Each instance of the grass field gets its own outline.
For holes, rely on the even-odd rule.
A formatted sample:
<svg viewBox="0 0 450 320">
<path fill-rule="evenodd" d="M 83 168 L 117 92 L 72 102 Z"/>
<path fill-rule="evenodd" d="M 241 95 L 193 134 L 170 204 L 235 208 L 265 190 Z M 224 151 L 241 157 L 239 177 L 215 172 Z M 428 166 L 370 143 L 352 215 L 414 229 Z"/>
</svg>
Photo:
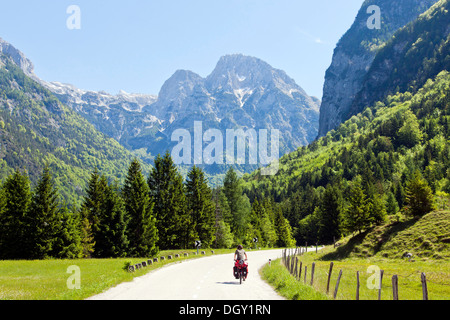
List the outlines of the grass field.
<svg viewBox="0 0 450 320">
<path fill-rule="evenodd" d="M 96 259 L 62 260 L 22 261 L 0 261 L 0 300 L 81 300 L 102 292 L 123 282 L 132 281 L 134 277 L 138 277 L 170 263 L 179 262 L 187 259 L 201 258 L 201 255 L 197 256 L 192 255 L 193 250 L 187 251 L 162 251 L 158 256 L 167 256 L 179 253 L 182 258 L 155 263 L 149 267 L 140 269 L 133 273 L 129 273 L 123 269 L 127 261 L 136 264 L 149 259 L 130 258 L 118 259 Z M 66 272 L 70 266 L 77 266 L 80 271 L 80 289 L 70 289 L 68 285 L 73 283 L 70 277 L 75 274 Z M 215 250 L 215 254 L 231 253 L 235 250 L 221 249 Z M 184 258 L 184 252 L 190 252 L 189 258 Z M 207 256 L 211 255 L 211 250 L 205 250 Z"/>
<path fill-rule="evenodd" d="M 389 221 L 385 224 L 359 234 L 342 239 L 338 248 L 328 247 L 318 252 L 313 251 L 297 257 L 303 266 L 300 282 L 291 276 L 280 260 L 275 262 L 273 267 L 266 266 L 262 271 L 263 276 L 283 295 L 290 299 L 299 299 L 312 300 L 317 299 L 306 287 L 322 294 L 326 293 L 330 263 L 334 264 L 331 276 L 328 298 L 333 299 L 336 283 L 341 269 L 342 275 L 337 293 L 336 300 L 356 300 L 357 274 L 359 270 L 360 284 L 359 296 L 360 300 L 377 300 L 379 291 L 375 281 L 379 278 L 379 271 L 384 270 L 381 293 L 381 300 L 393 300 L 392 279 L 394 275 L 398 275 L 399 300 L 423 300 L 421 273 L 426 273 L 428 295 L 430 300 L 450 300 L 450 211 L 435 211 L 419 219 L 404 219 Z M 307 284 L 311 281 L 312 262 L 316 263 L 313 288 L 304 284 L 304 266 L 308 267 Z M 402 258 L 406 253 L 412 253 L 412 259 Z M 279 273 L 278 277 L 272 273 Z M 301 294 L 296 294 L 296 290 Z"/>
<path fill-rule="evenodd" d="M 351 258 L 333 262 L 334 266 L 332 271 L 328 298 L 332 299 L 340 269 L 343 271 L 336 299 L 341 300 L 356 300 L 356 271 L 360 272 L 360 300 L 378 300 L 378 291 L 375 287 L 375 268 L 384 271 L 381 295 L 381 300 L 392 300 L 392 278 L 394 274 L 398 276 L 399 300 L 422 300 L 422 293 L 421 272 L 426 273 L 429 298 L 431 300 L 450 300 L 450 264 L 448 260 L 431 260 L 410 262 L 406 259 L 402 260 L 373 257 L 374 258 Z M 302 262 L 303 268 L 300 281 L 291 276 L 280 260 L 275 261 L 272 266 L 265 266 L 262 272 L 263 276 L 284 296 L 289 299 L 296 299 L 315 300 L 316 296 L 309 294 L 305 295 L 301 294 L 295 295 L 296 288 L 301 288 L 300 292 L 305 292 L 304 286 L 310 288 L 312 262 L 316 263 L 313 287 L 318 293 L 325 294 L 331 261 L 320 260 L 333 249 L 327 248 L 318 253 L 312 252 L 297 257 Z M 304 284 L 304 269 L 307 265 L 307 285 Z M 277 282 L 284 278 L 282 285 Z M 279 276 L 270 274 L 275 271 Z M 370 266 L 375 266 L 371 271 Z"/>
</svg>

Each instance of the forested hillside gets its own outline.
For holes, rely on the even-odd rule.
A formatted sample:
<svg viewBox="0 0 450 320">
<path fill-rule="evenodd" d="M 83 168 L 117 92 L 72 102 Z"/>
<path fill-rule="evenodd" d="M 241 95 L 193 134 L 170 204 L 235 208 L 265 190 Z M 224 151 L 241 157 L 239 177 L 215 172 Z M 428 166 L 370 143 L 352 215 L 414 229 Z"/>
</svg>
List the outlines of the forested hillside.
<svg viewBox="0 0 450 320">
<path fill-rule="evenodd" d="M 365 106 L 369 106 L 390 94 L 409 91 L 413 93 L 424 85 L 427 80 L 434 77 L 443 70 L 450 70 L 450 29 L 449 25 L 450 17 L 450 0 L 441 0 L 424 13 L 415 21 L 408 24 L 397 32 L 394 37 L 384 44 L 377 54 L 370 68 L 365 77 L 360 90 L 353 101 L 348 118 L 364 110 Z"/>
<path fill-rule="evenodd" d="M 71 109 L 60 103 L 54 95 L 30 78 L 6 55 L 1 55 L 0 60 L 0 181 L 4 180 L 17 169 L 26 170 L 33 184 L 37 181 L 46 163 L 51 168 L 56 184 L 65 200 L 72 204 L 80 200 L 91 172 L 96 168 L 101 168 L 101 171 L 111 179 L 117 179 L 121 181 L 125 176 L 127 167 L 134 156 L 117 142 L 99 132 L 83 118 Z M 147 173 L 150 168 L 148 164 L 144 169 Z"/>
<path fill-rule="evenodd" d="M 394 215 L 403 207 L 412 214 L 420 215 L 431 211 L 433 203 L 432 195 L 447 198 L 450 191 L 450 74 L 444 70 L 433 80 L 428 80 L 425 86 L 414 95 L 408 92 L 392 96 L 359 114 L 312 144 L 282 158 L 280 162 L 280 171 L 276 176 L 263 178 L 257 173 L 244 177 L 246 192 L 251 200 L 272 197 L 282 205 L 284 213 L 296 231 L 296 239 L 301 242 L 316 242 L 319 234 L 319 241 L 329 242 L 345 233 L 363 230 L 375 223 L 383 221 L 387 215 Z M 416 197 L 424 196 L 427 200 L 419 203 L 416 209 L 414 201 Z M 310 229 L 320 226 L 322 231 Z"/>
<path fill-rule="evenodd" d="M 272 177 L 263 177 L 257 172 L 244 176 L 246 193 L 251 200 L 271 198 L 282 207 L 283 213 L 293 227 L 296 240 L 301 243 L 330 243 L 345 235 L 366 230 L 389 219 L 399 220 L 402 216 L 419 217 L 432 211 L 438 203 L 445 204 L 441 209 L 447 207 L 450 190 L 450 95 L 450 53 L 448 49 L 450 25 L 448 17 L 450 0 L 441 0 L 413 22 L 402 28 L 378 51 L 371 68 L 367 74 L 363 88 L 354 101 L 354 114 L 350 119 L 311 144 L 281 158 L 279 173 Z"/>
</svg>

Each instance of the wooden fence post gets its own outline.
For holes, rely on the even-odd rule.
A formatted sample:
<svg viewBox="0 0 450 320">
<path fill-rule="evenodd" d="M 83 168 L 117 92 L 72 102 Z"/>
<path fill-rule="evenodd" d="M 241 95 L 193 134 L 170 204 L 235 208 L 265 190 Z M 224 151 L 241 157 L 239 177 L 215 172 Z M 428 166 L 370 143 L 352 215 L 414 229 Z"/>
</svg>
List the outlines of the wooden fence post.
<svg viewBox="0 0 450 320">
<path fill-rule="evenodd" d="M 398 293 L 398 276 L 396 275 L 395 274 L 392 278 L 393 297 L 393 300 L 399 300 Z"/>
<path fill-rule="evenodd" d="M 296 257 L 295 264 L 295 269 L 294 274 L 297 279 L 298 277 L 298 257 Z"/>
<path fill-rule="evenodd" d="M 378 300 L 381 300 L 381 295 L 382 285 L 382 281 L 384 272 L 382 269 L 380 272 L 380 277 L 379 281 L 380 281 L 379 285 Z"/>
<path fill-rule="evenodd" d="M 326 292 L 328 295 L 329 291 L 329 288 L 331 276 L 332 271 L 333 267 L 333 261 L 332 263 L 331 261 L 328 275 L 327 288 Z"/>
<path fill-rule="evenodd" d="M 335 290 L 334 295 L 334 299 L 336 299 L 339 285 L 342 274 L 342 269 L 341 269 L 338 277 Z"/>
<path fill-rule="evenodd" d="M 310 285 L 313 286 L 314 276 L 315 267 L 315 263 L 312 263 L 311 278 L 311 280 Z"/>
<path fill-rule="evenodd" d="M 357 279 L 356 294 L 356 300 L 359 300 L 359 296 L 360 284 L 360 277 L 359 277 L 360 275 L 358 270 L 356 274 L 357 275 Z"/>
<path fill-rule="evenodd" d="M 301 281 L 302 267 L 302 261 L 300 261 L 300 266 L 298 276 L 298 281 Z"/>
<path fill-rule="evenodd" d="M 422 290 L 423 292 L 423 300 L 428 300 L 428 292 L 427 288 L 426 277 L 425 273 L 421 273 Z"/>
<path fill-rule="evenodd" d="M 304 282 L 306 285 L 307 271 L 307 266 L 305 266 Z"/>
</svg>

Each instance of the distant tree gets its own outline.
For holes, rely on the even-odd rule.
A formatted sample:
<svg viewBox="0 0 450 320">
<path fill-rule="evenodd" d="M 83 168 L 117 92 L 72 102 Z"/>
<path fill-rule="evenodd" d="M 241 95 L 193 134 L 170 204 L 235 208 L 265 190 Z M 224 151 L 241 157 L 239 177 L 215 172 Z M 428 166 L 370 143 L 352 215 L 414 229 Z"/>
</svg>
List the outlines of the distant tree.
<svg viewBox="0 0 450 320">
<path fill-rule="evenodd" d="M 296 243 L 292 235 L 292 229 L 288 221 L 283 215 L 281 208 L 276 208 L 275 213 L 274 225 L 277 236 L 277 240 L 276 245 L 279 247 L 290 247 L 295 246 Z"/>
<path fill-rule="evenodd" d="M 342 194 L 338 186 L 336 186 L 329 184 L 326 188 L 320 205 L 317 212 L 318 217 L 319 229 L 319 241 L 324 244 L 329 244 L 336 240 L 340 239 L 341 235 L 342 211 Z"/>
<path fill-rule="evenodd" d="M 423 138 L 423 134 L 421 130 L 416 116 L 408 109 L 405 113 L 405 121 L 403 126 L 399 129 L 398 134 L 398 138 L 400 143 L 405 146 L 409 148 L 413 147 L 417 144 L 421 142 Z"/>
<path fill-rule="evenodd" d="M 393 193 L 392 192 L 388 192 L 387 196 L 386 205 L 386 210 L 388 215 L 392 215 L 396 214 L 399 210 L 399 206 Z"/>
<path fill-rule="evenodd" d="M 4 183 L 2 192 L 5 198 L 2 213 L 0 217 L 0 259 L 25 259 L 29 258 L 32 243 L 29 240 L 28 234 L 29 226 L 27 218 L 28 209 L 31 202 L 30 182 L 27 174 L 16 170 L 14 174 L 9 176 Z"/>
<path fill-rule="evenodd" d="M 229 222 L 231 219 L 231 215 L 229 207 L 228 202 L 225 195 L 221 189 L 217 189 L 213 191 L 213 199 L 215 206 L 215 217 L 216 221 L 215 226 L 215 242 L 214 246 L 217 248 L 230 248 L 233 244 L 234 235 L 232 234 L 231 229 Z"/>
<path fill-rule="evenodd" d="M 348 233 L 352 233 L 356 231 L 360 232 L 365 229 L 370 225 L 369 213 L 367 197 L 362 187 L 360 179 L 356 178 L 352 183 L 350 187 L 348 198 L 347 197 L 348 206 L 345 208 L 343 218 L 344 218 L 343 223 L 344 228 Z"/>
<path fill-rule="evenodd" d="M 248 197 L 243 192 L 241 181 L 238 177 L 233 167 L 230 167 L 225 176 L 224 181 L 223 193 L 225 194 L 230 210 L 230 225 L 232 232 L 235 236 L 237 242 L 241 242 L 244 240 L 250 217 L 251 205 Z"/>
<path fill-rule="evenodd" d="M 420 172 L 416 171 L 411 180 L 407 183 L 406 190 L 406 203 L 407 209 L 410 214 L 415 217 L 420 217 L 436 209 L 433 203 L 434 197 L 431 189 L 426 181 L 421 177 Z"/>
</svg>

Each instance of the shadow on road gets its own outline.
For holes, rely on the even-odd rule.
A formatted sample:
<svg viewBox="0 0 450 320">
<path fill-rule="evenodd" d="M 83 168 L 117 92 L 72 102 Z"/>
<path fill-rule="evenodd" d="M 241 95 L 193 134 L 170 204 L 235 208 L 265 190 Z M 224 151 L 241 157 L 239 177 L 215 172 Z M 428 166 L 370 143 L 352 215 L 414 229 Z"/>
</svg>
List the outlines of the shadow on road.
<svg viewBox="0 0 450 320">
<path fill-rule="evenodd" d="M 238 282 L 216 282 L 217 284 L 232 285 L 240 285 L 240 283 Z"/>
</svg>

